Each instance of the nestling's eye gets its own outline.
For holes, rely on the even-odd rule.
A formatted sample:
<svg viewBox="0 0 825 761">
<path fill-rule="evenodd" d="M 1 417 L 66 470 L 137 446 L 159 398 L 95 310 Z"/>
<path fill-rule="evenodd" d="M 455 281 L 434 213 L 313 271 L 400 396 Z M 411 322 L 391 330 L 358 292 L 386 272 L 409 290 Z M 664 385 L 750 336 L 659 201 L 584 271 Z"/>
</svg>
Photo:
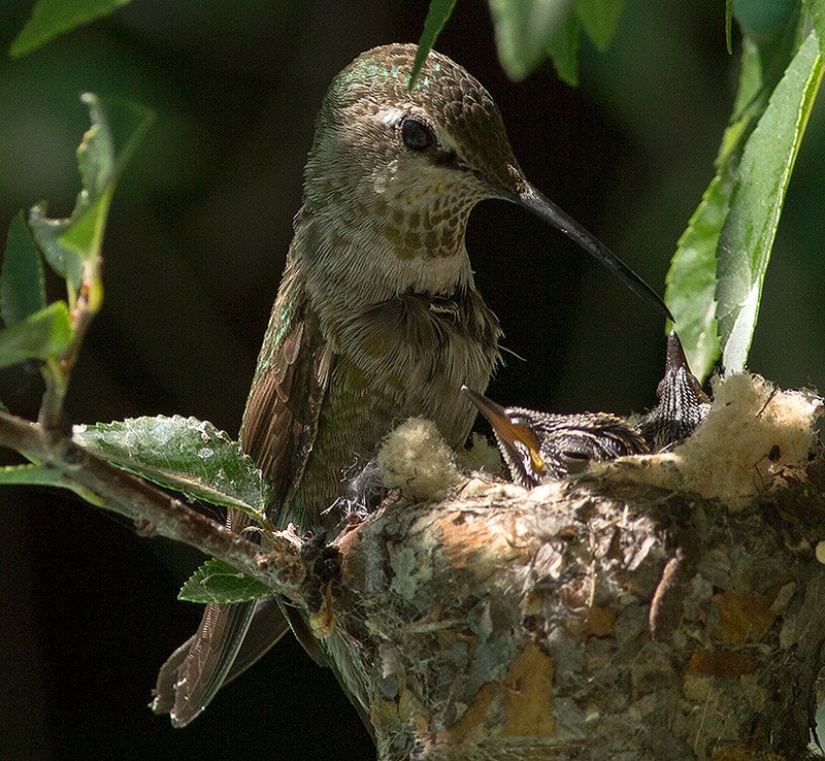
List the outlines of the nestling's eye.
<svg viewBox="0 0 825 761">
<path fill-rule="evenodd" d="M 414 118 L 405 118 L 400 125 L 400 129 L 401 137 L 405 145 L 412 150 L 421 152 L 425 150 L 435 143 L 435 139 L 433 134 L 429 127 L 424 123 Z"/>
</svg>

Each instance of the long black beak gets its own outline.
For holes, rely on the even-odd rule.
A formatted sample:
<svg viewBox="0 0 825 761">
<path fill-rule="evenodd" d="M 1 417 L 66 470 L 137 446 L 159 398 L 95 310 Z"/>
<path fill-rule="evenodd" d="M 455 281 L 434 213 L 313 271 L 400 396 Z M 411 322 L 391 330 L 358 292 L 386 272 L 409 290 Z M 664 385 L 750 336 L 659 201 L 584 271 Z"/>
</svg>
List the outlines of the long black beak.
<svg viewBox="0 0 825 761">
<path fill-rule="evenodd" d="M 664 302 L 652 288 L 628 266 L 614 255 L 605 245 L 529 183 L 525 182 L 522 190 L 518 193 L 497 188 L 506 197 L 555 227 L 575 242 L 615 275 L 637 295 L 655 307 L 665 317 L 673 323 L 673 317 Z"/>
</svg>

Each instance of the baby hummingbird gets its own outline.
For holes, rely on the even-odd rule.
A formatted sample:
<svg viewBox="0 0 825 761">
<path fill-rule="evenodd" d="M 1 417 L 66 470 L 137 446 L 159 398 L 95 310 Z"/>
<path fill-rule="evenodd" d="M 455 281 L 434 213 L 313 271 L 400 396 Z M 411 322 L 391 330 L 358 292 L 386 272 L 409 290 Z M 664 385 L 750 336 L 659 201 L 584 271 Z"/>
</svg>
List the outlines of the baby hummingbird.
<svg viewBox="0 0 825 761">
<path fill-rule="evenodd" d="M 637 428 L 653 452 L 665 451 L 688 437 L 706 418 L 710 408 L 710 400 L 702 390 L 698 379 L 692 374 L 679 338 L 675 331 L 671 331 L 667 340 L 665 374 L 657 387 L 658 405 L 638 423 Z"/>
<path fill-rule="evenodd" d="M 503 407 L 465 386 L 461 389 L 491 424 L 500 450 L 514 482 L 528 489 L 545 482 L 559 480 L 568 475 L 583 472 L 590 463 L 614 459 L 624 456 L 650 452 L 642 436 L 622 418 L 610 413 L 585 413 L 566 415 L 547 413 L 516 407 Z"/>
</svg>

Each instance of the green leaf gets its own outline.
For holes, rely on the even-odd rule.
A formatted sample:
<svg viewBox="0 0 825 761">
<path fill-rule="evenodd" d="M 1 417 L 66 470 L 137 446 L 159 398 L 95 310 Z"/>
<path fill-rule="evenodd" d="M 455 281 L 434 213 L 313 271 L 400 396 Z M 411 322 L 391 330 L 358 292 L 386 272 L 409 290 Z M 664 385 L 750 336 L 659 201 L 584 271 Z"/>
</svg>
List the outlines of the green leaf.
<svg viewBox="0 0 825 761">
<path fill-rule="evenodd" d="M 812 24 L 817 36 L 821 54 L 825 57 L 825 0 L 807 0 L 805 7 L 807 8 Z"/>
<path fill-rule="evenodd" d="M 92 261 L 100 255 L 108 212 L 114 187 L 110 186 L 91 206 L 82 213 L 57 237 L 56 242 L 65 249 L 77 255 L 81 261 Z"/>
<path fill-rule="evenodd" d="M 95 274 L 101 251 L 107 216 L 115 185 L 131 155 L 153 120 L 153 113 L 142 106 L 120 98 L 100 98 L 91 94 L 84 94 L 81 99 L 89 106 L 91 123 L 77 151 L 78 166 L 83 184 L 70 218 L 52 219 L 47 217 L 45 204 L 39 204 L 30 211 L 29 221 L 34 237 L 51 267 L 67 281 L 71 303 L 80 286 L 85 266 L 92 265 Z"/>
<path fill-rule="evenodd" d="M 89 107 L 91 124 L 77 150 L 77 159 L 87 208 L 104 195 L 119 178 L 139 142 L 154 119 L 153 112 L 143 106 L 119 97 L 99 97 L 91 93 L 84 93 L 80 99 Z"/>
<path fill-rule="evenodd" d="M 222 561 L 215 559 L 209 559 L 184 583 L 178 595 L 179 600 L 200 603 L 217 603 L 221 604 L 243 602 L 273 595 L 273 590 L 267 586 L 244 575 Z"/>
<path fill-rule="evenodd" d="M 789 21 L 798 13 L 799 5 L 799 0 L 734 0 L 733 5 L 733 14 L 742 29 L 743 33 L 749 37 L 758 40 L 779 34 L 788 26 Z"/>
<path fill-rule="evenodd" d="M 41 256 L 35 245 L 21 212 L 13 218 L 9 229 L 0 278 L 0 311 L 5 324 L 10 327 L 18 323 L 46 306 L 46 299 L 43 266 Z"/>
<path fill-rule="evenodd" d="M 59 243 L 59 238 L 71 225 L 71 219 L 51 219 L 46 216 L 47 207 L 44 201 L 31 208 L 29 215 L 29 224 L 32 235 L 48 263 L 57 274 L 67 280 L 71 292 L 76 291 L 80 284 L 82 278 L 83 264 L 82 259 L 73 252 Z"/>
<path fill-rule="evenodd" d="M 452 14 L 456 0 L 431 0 L 424 26 L 419 42 L 410 78 L 409 87 L 412 87 L 438 37 Z"/>
<path fill-rule="evenodd" d="M 13 42 L 10 51 L 11 57 L 20 57 L 35 50 L 56 36 L 108 14 L 120 7 L 127 4 L 130 0 L 60 0 L 37 0 L 31 18 Z"/>
<path fill-rule="evenodd" d="M 569 13 L 562 20 L 559 26 L 549 38 L 547 44 L 547 53 L 551 58 L 555 69 L 560 79 L 569 85 L 574 87 L 578 85 L 578 58 L 581 40 L 581 23 L 575 14 Z"/>
<path fill-rule="evenodd" d="M 704 380 L 713 368 L 720 351 L 716 315 L 716 248 L 720 231 L 727 213 L 731 184 L 731 180 L 722 173 L 714 177 L 679 241 L 667 275 L 665 300 L 675 319 L 680 339 L 683 343 L 690 368 L 700 381 Z"/>
<path fill-rule="evenodd" d="M 815 34 L 811 33 L 801 47 L 772 94 L 767 107 L 746 144 L 731 195 L 730 210 L 720 236 L 717 291 L 719 328 L 723 346 L 723 365 L 727 373 L 744 369 L 756 324 L 764 279 L 789 180 L 823 71 L 822 60 Z"/>
<path fill-rule="evenodd" d="M 563 43 L 568 41 L 565 31 L 569 32 L 569 27 L 572 10 L 567 0 L 488 0 L 494 26 L 499 60 L 507 73 L 514 80 L 523 79 L 543 62 L 547 56 L 548 47 L 555 41 L 555 47 L 561 54 L 564 48 Z M 562 69 L 569 72 L 569 57 L 560 63 Z M 563 39 L 557 39 L 560 33 Z M 558 69 L 560 65 L 554 60 Z"/>
<path fill-rule="evenodd" d="M 770 95 L 793 56 L 795 36 L 790 32 L 779 39 L 760 46 L 748 38 L 744 38 L 738 85 L 731 121 L 724 134 L 716 161 L 716 173 L 678 243 L 666 280 L 667 285 L 665 299 L 672 313 L 692 371 L 702 380 L 708 376 L 720 354 L 717 317 L 717 248 L 721 232 L 729 211 L 730 198 L 744 146 L 766 108 Z"/>
<path fill-rule="evenodd" d="M 102 506 L 101 500 L 95 495 L 83 487 L 65 478 L 63 474 L 56 470 L 37 463 L 13 466 L 0 467 L 0 485 L 25 485 L 57 487 L 68 489 L 93 505 Z"/>
<path fill-rule="evenodd" d="M 30 359 L 43 359 L 60 357 L 68 349 L 73 333 L 68 307 L 64 301 L 58 301 L 30 315 L 13 326 L 0 333 L 0 368 L 18 364 Z"/>
<path fill-rule="evenodd" d="M 8 466 L 0 468 L 0 485 L 30 485 L 53 486 L 67 486 L 63 479 L 63 475 L 60 471 L 40 465 L 31 464 Z"/>
<path fill-rule="evenodd" d="M 182 492 L 191 498 L 200 499 L 210 503 L 241 510 L 260 522 L 269 500 L 268 488 L 261 474 L 250 457 L 244 454 L 237 443 L 210 423 L 192 418 L 159 416 L 130 419 L 111 423 L 75 427 L 73 437 L 75 442 L 97 455 L 130 472 L 135 473 L 159 485 Z"/>
<path fill-rule="evenodd" d="M 489 0 L 501 65 L 512 79 L 521 80 L 540 66 L 549 55 L 560 78 L 569 84 L 576 85 L 578 81 L 578 56 L 581 43 L 581 31 L 583 27 L 599 51 L 606 49 L 615 34 L 624 0 Z"/>
<path fill-rule="evenodd" d="M 623 5 L 623 0 L 575 0 L 575 12 L 587 34 L 599 51 L 604 52 L 607 48 L 615 35 Z"/>
</svg>

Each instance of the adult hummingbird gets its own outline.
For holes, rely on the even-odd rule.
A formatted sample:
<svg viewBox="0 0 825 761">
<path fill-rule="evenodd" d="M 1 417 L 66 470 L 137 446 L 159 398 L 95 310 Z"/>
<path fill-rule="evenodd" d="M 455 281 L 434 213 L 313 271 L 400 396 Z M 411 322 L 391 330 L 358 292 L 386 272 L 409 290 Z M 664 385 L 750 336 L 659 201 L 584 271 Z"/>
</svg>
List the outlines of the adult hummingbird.
<svg viewBox="0 0 825 761">
<path fill-rule="evenodd" d="M 484 390 L 500 358 L 501 327 L 476 288 L 464 241 L 469 211 L 482 199 L 497 198 L 514 202 L 558 228 L 668 317 L 667 309 L 655 293 L 600 242 L 527 182 L 509 145 L 498 108 L 482 85 L 459 65 L 433 51 L 413 86 L 409 86 L 416 45 L 394 44 L 366 51 L 335 77 L 323 101 L 305 171 L 303 204 L 294 220 L 294 235 L 249 395 L 240 433 L 242 448 L 251 455 L 272 486 L 271 518 L 281 527 L 292 521 L 304 532 L 333 528 L 337 518 L 326 510 L 342 490 L 341 474 L 357 457 L 367 461 L 394 424 L 412 415 L 432 419 L 451 446 L 462 446 L 472 426 L 476 408 L 458 391 L 463 384 Z M 160 671 L 153 710 L 170 713 L 173 726 L 184 726 L 203 710 L 223 683 L 260 657 L 288 628 L 278 605 L 261 602 L 207 606 L 198 632 L 172 655 Z M 234 533 L 248 527 L 246 516 L 230 510 L 227 526 Z M 302 621 L 290 615 L 299 631 Z"/>
<path fill-rule="evenodd" d="M 526 488 L 532 488 L 544 482 L 559 480 L 571 474 L 582 472 L 593 462 L 610 460 L 629 455 L 646 453 L 650 451 L 640 433 L 621 417 L 605 412 L 564 415 L 541 412 L 518 407 L 505 408 L 465 386 L 461 389 L 490 423 L 506 465 L 514 482 Z"/>
</svg>

